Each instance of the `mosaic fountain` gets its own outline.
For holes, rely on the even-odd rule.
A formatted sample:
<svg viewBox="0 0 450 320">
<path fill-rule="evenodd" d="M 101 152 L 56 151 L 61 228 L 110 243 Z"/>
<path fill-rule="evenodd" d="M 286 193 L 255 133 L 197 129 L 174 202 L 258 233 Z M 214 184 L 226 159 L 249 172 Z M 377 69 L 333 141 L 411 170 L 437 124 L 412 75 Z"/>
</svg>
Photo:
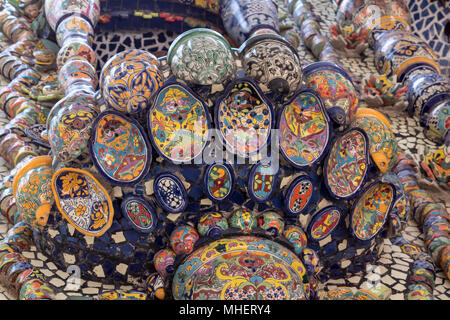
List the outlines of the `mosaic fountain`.
<svg viewBox="0 0 450 320">
<path fill-rule="evenodd" d="M 82 298 L 110 300 L 123 299 L 209 299 L 370 300 L 387 299 L 398 290 L 405 299 L 447 299 L 450 275 L 449 199 L 440 199 L 449 192 L 449 133 L 450 82 L 448 78 L 448 49 L 429 45 L 412 31 L 414 17 L 405 1 L 320 1 L 323 6 L 335 5 L 336 19 L 328 36 L 322 22 L 309 1 L 234 0 L 212 1 L 155 1 L 127 3 L 127 11 L 121 1 L 77 0 L 11 0 L 2 2 L 0 25 L 6 44 L 0 56 L 1 75 L 8 80 L 0 92 L 0 101 L 7 119 L 0 134 L 0 154 L 9 170 L 1 181 L 0 210 L 8 225 L 0 245 L 0 283 L 12 299 L 68 299 L 79 297 L 53 278 L 26 256 L 42 257 L 67 279 L 72 269 L 84 280 L 102 287 L 102 292 L 84 286 Z M 326 286 L 335 283 L 344 284 L 378 264 L 393 247 L 405 271 L 397 285 L 368 284 Z M 398 122 L 385 111 L 397 107 L 396 116 L 420 120 L 412 125 L 436 148 L 421 153 L 422 158 L 414 160 L 398 138 Z M 372 79 L 355 74 L 347 56 L 363 60 Z M 423 228 L 422 245 L 408 235 L 412 221 Z M 116 33 L 133 35 L 134 45 L 126 39 L 112 49 Z M 425 189 L 418 167 L 435 189 Z M 364 56 L 372 57 L 370 68 Z M 287 19 L 292 25 L 279 23 Z"/>
</svg>

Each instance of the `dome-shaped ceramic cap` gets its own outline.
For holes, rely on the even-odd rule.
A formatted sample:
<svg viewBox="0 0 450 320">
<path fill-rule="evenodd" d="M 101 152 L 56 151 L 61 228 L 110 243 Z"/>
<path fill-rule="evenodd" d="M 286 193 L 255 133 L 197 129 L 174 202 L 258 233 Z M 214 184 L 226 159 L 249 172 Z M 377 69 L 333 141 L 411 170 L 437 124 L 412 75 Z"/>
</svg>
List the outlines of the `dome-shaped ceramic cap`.
<svg viewBox="0 0 450 320">
<path fill-rule="evenodd" d="M 229 44 L 225 38 L 217 32 L 209 29 L 201 28 L 196 28 L 183 33 L 176 38 L 170 47 L 167 56 L 173 75 L 178 79 L 191 84 L 204 85 L 221 84 L 233 79 L 236 67 L 231 48 Z"/>
<path fill-rule="evenodd" d="M 303 75 L 299 56 L 296 49 L 286 40 L 281 36 L 274 34 L 262 34 L 251 37 L 238 49 L 243 63 L 243 67 L 246 75 L 253 78 L 264 89 L 283 96 L 290 96 L 302 87 L 302 79 Z"/>
</svg>

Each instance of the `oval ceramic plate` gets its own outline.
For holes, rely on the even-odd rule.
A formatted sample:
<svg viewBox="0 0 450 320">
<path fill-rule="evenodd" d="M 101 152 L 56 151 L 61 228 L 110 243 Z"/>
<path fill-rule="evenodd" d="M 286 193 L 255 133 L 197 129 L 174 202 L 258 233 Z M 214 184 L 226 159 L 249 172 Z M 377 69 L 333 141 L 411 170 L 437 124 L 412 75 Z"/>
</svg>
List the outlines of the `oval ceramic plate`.
<svg viewBox="0 0 450 320">
<path fill-rule="evenodd" d="M 175 163 L 184 163 L 192 161 L 196 158 L 202 156 L 202 152 L 208 143 L 210 136 L 210 120 L 208 108 L 201 98 L 199 97 L 187 87 L 179 83 L 170 83 L 163 86 L 158 92 L 151 108 L 148 114 L 148 126 L 150 137 L 158 153 L 165 158 Z"/>
<path fill-rule="evenodd" d="M 330 132 L 331 128 L 329 118 L 320 97 L 313 91 L 308 89 L 298 92 L 288 104 L 283 105 L 278 122 L 279 133 L 280 137 L 280 150 L 284 158 L 293 166 L 299 168 L 303 168 L 308 167 L 318 162 L 324 155 L 330 140 Z"/>
<path fill-rule="evenodd" d="M 187 192 L 183 184 L 178 177 L 172 174 L 168 173 L 161 173 L 154 181 L 154 190 L 155 196 L 157 200 L 161 207 L 170 213 L 179 213 L 184 211 L 188 204 Z"/>
<path fill-rule="evenodd" d="M 116 111 L 110 110 L 102 113 L 95 119 L 92 129 L 92 133 L 90 147 L 90 153 L 94 164 L 100 174 L 113 184 L 123 186 L 134 185 L 140 181 L 145 177 L 149 170 L 151 159 L 151 148 L 144 131 L 137 121 L 126 117 L 122 114 Z"/>
<path fill-rule="evenodd" d="M 352 233 L 357 239 L 365 241 L 373 239 L 382 229 L 393 206 L 396 195 L 395 186 L 390 183 L 383 183 L 377 181 L 366 187 L 360 197 L 355 202 L 351 211 L 350 221 Z"/>
<path fill-rule="evenodd" d="M 342 214 L 341 209 L 335 206 L 328 206 L 315 213 L 308 225 L 308 232 L 310 239 L 315 241 L 319 241 L 330 235 L 333 231 L 338 225 L 341 220 Z"/>
<path fill-rule="evenodd" d="M 234 173 L 233 169 L 230 165 L 217 163 L 210 165 L 205 169 L 204 176 L 204 187 L 207 195 L 211 200 L 216 201 L 222 201 L 226 199 L 233 193 L 234 187 Z"/>
<path fill-rule="evenodd" d="M 121 206 L 122 214 L 130 221 L 132 226 L 137 230 L 141 232 L 149 232 L 153 231 L 156 227 L 158 223 L 158 218 L 155 210 L 151 204 L 143 198 L 134 196 L 127 196 L 122 202 Z"/>
<path fill-rule="evenodd" d="M 112 224 L 114 213 L 114 209 L 108 193 L 100 183 L 88 172 L 83 170 L 72 168 L 62 168 L 54 173 L 52 180 L 52 188 L 56 203 L 59 210 L 69 223 L 82 233 L 91 236 L 101 236 L 109 229 Z"/>
<path fill-rule="evenodd" d="M 258 202 L 264 202 L 270 199 L 276 190 L 277 180 L 279 170 L 278 167 L 275 173 L 275 168 L 271 166 L 269 162 L 259 162 L 253 166 L 248 179 L 248 184 L 247 189 L 249 194 L 252 199 Z"/>
<path fill-rule="evenodd" d="M 310 210 L 315 203 L 316 203 L 318 198 L 317 183 L 314 178 L 307 174 L 305 174 L 296 178 L 289 186 L 285 194 L 284 204 L 286 212 L 292 215 L 298 216 L 300 214 L 305 213 Z"/>
<path fill-rule="evenodd" d="M 243 157 L 248 157 L 255 154 L 265 146 L 269 144 L 271 131 L 274 125 L 274 119 L 275 117 L 271 102 L 263 93 L 259 87 L 253 80 L 246 78 L 241 78 L 232 82 L 227 88 L 224 94 L 216 101 L 215 116 L 219 138 L 229 151 Z"/>
<path fill-rule="evenodd" d="M 324 182 L 331 196 L 337 199 L 349 199 L 355 196 L 361 189 L 364 184 L 368 174 L 370 165 L 369 152 L 369 141 L 365 132 L 357 127 L 349 130 L 335 140 L 325 161 L 324 166 Z"/>
</svg>

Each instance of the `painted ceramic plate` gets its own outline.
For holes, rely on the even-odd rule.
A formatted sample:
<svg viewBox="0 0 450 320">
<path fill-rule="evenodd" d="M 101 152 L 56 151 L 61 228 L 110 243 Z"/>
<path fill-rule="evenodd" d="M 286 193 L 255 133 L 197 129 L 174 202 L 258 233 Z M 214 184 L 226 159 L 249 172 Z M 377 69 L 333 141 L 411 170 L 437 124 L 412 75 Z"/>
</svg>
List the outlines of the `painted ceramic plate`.
<svg viewBox="0 0 450 320">
<path fill-rule="evenodd" d="M 286 212 L 292 215 L 297 216 L 310 210 L 317 200 L 318 194 L 317 190 L 315 190 L 317 184 L 311 176 L 305 174 L 296 178 L 290 185 L 287 190 L 285 194 L 284 204 Z"/>
<path fill-rule="evenodd" d="M 209 198 L 214 201 L 222 201 L 226 199 L 233 193 L 234 187 L 234 173 L 233 169 L 230 165 L 217 163 L 209 166 L 205 169 L 204 178 L 204 187 Z"/>
<path fill-rule="evenodd" d="M 171 213 L 179 213 L 185 210 L 186 206 L 187 208 L 188 201 L 186 189 L 180 179 L 174 175 L 169 173 L 161 173 L 154 181 L 154 190 L 155 196 L 158 202 L 162 208 Z"/>
<path fill-rule="evenodd" d="M 209 133 L 210 125 L 209 112 L 207 106 L 200 97 L 195 94 L 187 87 L 178 83 L 172 83 L 162 87 L 158 92 L 151 108 L 148 114 L 148 126 L 151 139 L 158 153 L 167 159 L 175 163 L 188 162 L 193 160 L 201 155 L 209 140 L 210 131 Z"/>
<path fill-rule="evenodd" d="M 90 146 L 90 151 L 93 162 L 99 172 L 112 184 L 124 186 L 129 185 L 134 185 L 143 179 L 148 172 L 151 160 L 151 147 L 143 129 L 135 120 L 126 117 L 122 114 L 116 111 L 111 110 L 101 113 L 94 122 Z"/>
<path fill-rule="evenodd" d="M 241 78 L 231 83 L 227 88 L 223 96 L 217 100 L 215 114 L 219 137 L 230 152 L 246 157 L 253 155 L 269 143 L 271 129 L 273 128 L 275 115 L 270 100 L 266 98 L 259 86 L 252 80 L 245 78 Z"/>
<path fill-rule="evenodd" d="M 335 140 L 324 164 L 324 178 L 325 184 L 328 190 L 333 197 L 339 199 L 349 199 L 355 196 L 361 189 L 368 175 L 370 163 L 369 156 L 369 141 L 367 136 L 363 129 L 355 128 L 349 130 Z"/>
<path fill-rule="evenodd" d="M 316 163 L 322 158 L 329 143 L 331 126 L 329 119 L 323 103 L 318 95 L 313 90 L 302 90 L 295 95 L 290 102 L 284 105 L 281 110 L 281 114 L 278 121 L 278 125 L 280 138 L 280 150 L 284 158 L 293 166 L 299 168 L 304 168 Z"/>
<path fill-rule="evenodd" d="M 310 239 L 315 241 L 319 241 L 323 239 L 333 232 L 339 223 L 341 219 L 341 211 L 338 207 L 334 206 L 328 206 L 315 213 L 308 225 L 308 232 Z"/>
<path fill-rule="evenodd" d="M 270 300 L 274 299 L 283 300 L 306 300 L 309 296 L 309 286 L 305 267 L 301 261 L 293 252 L 277 243 L 266 239 L 249 236 L 243 236 L 234 238 L 217 240 L 194 251 L 177 269 L 174 276 L 172 286 L 172 293 L 175 300 Z"/>
<path fill-rule="evenodd" d="M 141 232 L 149 232 L 153 231 L 156 227 L 158 223 L 158 217 L 155 210 L 151 204 L 147 201 L 141 197 L 131 196 L 127 196 L 122 202 L 121 206 L 122 214 L 130 221 L 132 226 L 137 230 Z"/>
<path fill-rule="evenodd" d="M 112 223 L 114 214 L 114 209 L 108 193 L 100 183 L 88 172 L 83 170 L 72 168 L 62 168 L 54 173 L 52 180 L 52 188 L 57 206 L 59 210 L 69 223 L 82 233 L 91 236 L 100 236 L 106 232 L 110 227 Z"/>
<path fill-rule="evenodd" d="M 358 239 L 366 241 L 374 238 L 382 229 L 393 206 L 396 195 L 395 186 L 389 183 L 375 182 L 368 186 L 363 192 L 359 199 L 356 200 L 351 211 L 351 215 L 350 219 L 352 234 Z"/>
<path fill-rule="evenodd" d="M 276 190 L 278 172 L 278 168 L 273 167 L 267 162 L 259 162 L 252 167 L 248 181 L 248 193 L 252 199 L 258 202 L 264 202 L 270 199 Z"/>
</svg>

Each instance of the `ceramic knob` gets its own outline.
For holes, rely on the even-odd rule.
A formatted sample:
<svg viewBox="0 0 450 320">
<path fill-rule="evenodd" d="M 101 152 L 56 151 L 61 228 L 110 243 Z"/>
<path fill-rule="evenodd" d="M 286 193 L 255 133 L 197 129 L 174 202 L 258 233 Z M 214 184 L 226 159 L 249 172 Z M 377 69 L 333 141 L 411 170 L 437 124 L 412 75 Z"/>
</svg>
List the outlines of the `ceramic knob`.
<svg viewBox="0 0 450 320">
<path fill-rule="evenodd" d="M 160 300 L 164 300 L 165 297 L 164 282 L 163 278 L 157 273 L 154 273 L 149 276 L 146 280 L 146 291 L 149 297 L 153 299 L 154 298 L 156 298 Z"/>
<path fill-rule="evenodd" d="M 230 218 L 229 221 L 230 226 L 239 230 L 240 230 L 245 233 L 250 233 L 257 225 L 257 220 L 253 212 L 244 208 L 235 211 Z"/>
<path fill-rule="evenodd" d="M 244 43 L 242 45 L 239 50 L 243 65 L 246 75 L 254 79 L 262 87 L 265 92 L 269 91 L 275 94 L 285 96 L 290 96 L 301 88 L 303 76 L 299 57 L 297 51 L 290 43 L 280 36 L 269 34 L 265 34 L 252 37 Z"/>
<path fill-rule="evenodd" d="M 154 258 L 154 262 L 155 270 L 159 272 L 160 275 L 164 278 L 168 275 L 173 273 L 175 271 L 174 266 L 175 259 L 176 255 L 176 253 L 170 249 L 162 249 L 155 254 Z"/>
<path fill-rule="evenodd" d="M 190 84 L 206 85 L 223 84 L 227 82 L 233 78 L 236 68 L 230 45 L 224 37 L 213 30 L 201 28 L 196 28 L 183 33 L 176 38 L 170 47 L 167 56 L 168 62 L 171 68 L 173 75 L 178 79 Z"/>
<path fill-rule="evenodd" d="M 197 227 L 199 234 L 203 236 L 207 236 L 214 239 L 220 238 L 224 231 L 228 229 L 228 223 L 225 217 L 221 213 L 217 212 L 211 212 L 213 213 L 208 213 L 202 216 L 199 221 Z"/>
<path fill-rule="evenodd" d="M 199 238 L 197 231 L 192 227 L 187 225 L 185 226 L 180 226 L 174 229 L 170 237 L 170 243 L 172 248 L 176 254 L 189 254 L 193 251 L 195 243 Z"/>
<path fill-rule="evenodd" d="M 303 251 L 307 244 L 307 238 L 306 234 L 302 228 L 298 226 L 294 225 L 289 225 L 291 226 L 286 226 L 284 231 L 283 234 L 285 237 L 291 244 L 294 248 L 295 253 L 298 255 Z"/>
<path fill-rule="evenodd" d="M 257 29 L 265 28 L 273 30 L 278 33 L 279 32 L 278 15 L 277 8 L 272 0 L 252 1 L 254 0 L 224 0 L 220 8 L 220 12 L 223 23 L 228 35 L 239 45 L 243 43 L 249 37 L 251 33 Z"/>
<path fill-rule="evenodd" d="M 45 4 L 44 6 L 45 10 L 46 18 L 51 28 L 55 31 L 58 25 L 62 19 L 68 16 L 79 16 L 86 20 L 94 28 L 98 21 L 100 13 L 100 0 L 75 0 L 71 1 L 51 0 L 45 0 Z"/>
<path fill-rule="evenodd" d="M 265 230 L 271 234 L 275 237 L 282 234 L 284 230 L 284 226 L 285 224 L 283 219 L 281 215 L 274 211 L 267 211 L 259 215 L 257 221 L 259 227 Z"/>
</svg>

